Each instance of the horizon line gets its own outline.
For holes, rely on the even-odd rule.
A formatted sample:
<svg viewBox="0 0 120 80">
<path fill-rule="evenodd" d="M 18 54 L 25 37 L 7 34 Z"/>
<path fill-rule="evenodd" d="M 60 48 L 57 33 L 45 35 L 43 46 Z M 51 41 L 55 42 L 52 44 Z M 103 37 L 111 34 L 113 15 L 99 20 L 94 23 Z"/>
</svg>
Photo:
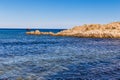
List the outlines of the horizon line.
<svg viewBox="0 0 120 80">
<path fill-rule="evenodd" d="M 68 29 L 66 28 L 0 28 L 1 29 Z"/>
</svg>

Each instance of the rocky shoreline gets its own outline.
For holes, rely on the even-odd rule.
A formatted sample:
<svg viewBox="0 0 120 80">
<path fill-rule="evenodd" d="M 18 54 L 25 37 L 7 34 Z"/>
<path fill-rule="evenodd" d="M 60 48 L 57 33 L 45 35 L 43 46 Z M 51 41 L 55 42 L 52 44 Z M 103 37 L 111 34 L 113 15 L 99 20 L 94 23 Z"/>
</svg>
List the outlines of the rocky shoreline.
<svg viewBox="0 0 120 80">
<path fill-rule="evenodd" d="M 56 33 L 50 32 L 41 32 L 38 30 L 34 30 L 36 31 L 32 31 L 26 32 L 26 34 L 31 35 L 54 35 Z"/>
<path fill-rule="evenodd" d="M 120 22 L 112 22 L 114 23 L 106 24 L 88 24 L 90 25 L 85 24 L 81 26 L 78 26 L 74 27 L 71 29 L 64 30 L 57 33 L 49 32 L 40 32 L 39 30 L 28 32 L 26 32 L 26 34 L 33 35 L 44 35 L 59 36 L 68 36 L 79 37 L 94 38 L 120 38 Z"/>
</svg>

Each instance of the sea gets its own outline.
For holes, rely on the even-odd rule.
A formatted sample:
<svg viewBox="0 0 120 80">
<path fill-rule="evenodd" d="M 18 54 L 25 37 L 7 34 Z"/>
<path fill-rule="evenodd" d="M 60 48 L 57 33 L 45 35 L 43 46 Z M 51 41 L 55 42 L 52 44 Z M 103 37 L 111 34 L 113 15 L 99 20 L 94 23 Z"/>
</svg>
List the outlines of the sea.
<svg viewBox="0 0 120 80">
<path fill-rule="evenodd" d="M 28 35 L 24 32 L 28 31 L 25 29 L 0 29 L 0 80 L 120 80 L 120 39 L 113 39 L 107 38 L 109 39 L 102 38 L 104 39 L 96 38 L 88 38 L 68 37 L 59 36 L 41 35 Z M 48 32 L 50 31 L 56 33 L 60 31 L 62 31 L 62 29 L 40 29 L 40 31 L 44 32 Z"/>
</svg>

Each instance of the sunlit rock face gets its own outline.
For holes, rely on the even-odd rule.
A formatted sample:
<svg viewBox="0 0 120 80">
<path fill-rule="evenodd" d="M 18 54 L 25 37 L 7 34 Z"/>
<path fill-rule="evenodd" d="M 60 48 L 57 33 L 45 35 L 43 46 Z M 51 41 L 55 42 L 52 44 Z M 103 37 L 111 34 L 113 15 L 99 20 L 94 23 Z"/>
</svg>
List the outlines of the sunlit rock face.
<svg viewBox="0 0 120 80">
<path fill-rule="evenodd" d="M 102 24 L 104 25 L 98 24 L 88 24 L 90 25 L 85 24 L 81 26 L 76 26 L 71 29 L 61 31 L 57 33 L 49 32 L 41 32 L 38 30 L 33 31 L 29 32 L 26 32 L 26 34 L 33 35 L 45 35 L 60 36 L 70 36 L 79 37 L 83 37 L 98 38 L 120 38 L 120 22 L 112 22 L 114 23 L 106 24 Z"/>
<path fill-rule="evenodd" d="M 87 25 L 87 24 L 80 26 L 73 27 L 72 29 L 64 30 L 60 32 L 59 32 L 56 34 L 53 35 L 58 36 L 70 36 L 83 37 L 87 37 L 102 38 L 120 38 L 120 22 L 113 22 L 113 23 L 101 25 L 102 24 L 93 24 Z"/>
</svg>

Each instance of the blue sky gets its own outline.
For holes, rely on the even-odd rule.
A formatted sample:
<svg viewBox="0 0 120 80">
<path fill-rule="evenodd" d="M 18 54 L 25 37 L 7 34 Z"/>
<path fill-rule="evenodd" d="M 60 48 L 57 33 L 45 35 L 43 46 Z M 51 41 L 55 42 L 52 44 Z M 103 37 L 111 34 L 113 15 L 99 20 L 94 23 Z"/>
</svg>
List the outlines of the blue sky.
<svg viewBox="0 0 120 80">
<path fill-rule="evenodd" d="M 95 23 L 99 23 L 103 24 L 116 21 L 120 21 L 120 0 L 0 0 L 0 28 L 70 28 L 77 25 L 88 24 Z"/>
</svg>

